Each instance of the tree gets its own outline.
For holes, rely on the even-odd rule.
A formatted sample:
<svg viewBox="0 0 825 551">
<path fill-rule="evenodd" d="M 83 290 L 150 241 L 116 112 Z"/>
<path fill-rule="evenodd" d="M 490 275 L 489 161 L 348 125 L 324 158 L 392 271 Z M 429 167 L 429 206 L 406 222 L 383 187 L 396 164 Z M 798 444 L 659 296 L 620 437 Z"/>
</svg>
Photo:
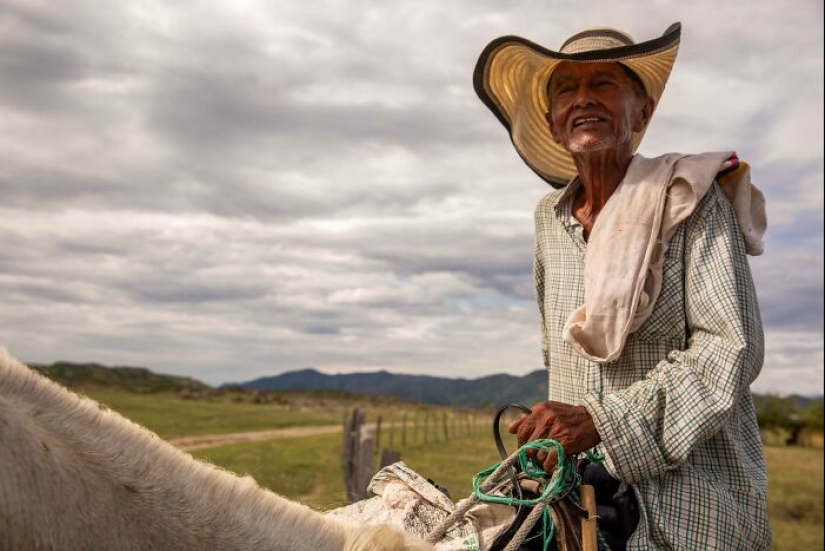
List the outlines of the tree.
<svg viewBox="0 0 825 551">
<path fill-rule="evenodd" d="M 758 423 L 761 429 L 782 429 L 792 431 L 801 424 L 793 401 L 789 398 L 783 398 L 776 395 L 755 396 L 755 403 Z"/>
<path fill-rule="evenodd" d="M 825 402 L 818 400 L 807 404 L 799 413 L 800 420 L 804 423 L 805 426 L 812 429 L 821 430 L 825 429 Z"/>
</svg>

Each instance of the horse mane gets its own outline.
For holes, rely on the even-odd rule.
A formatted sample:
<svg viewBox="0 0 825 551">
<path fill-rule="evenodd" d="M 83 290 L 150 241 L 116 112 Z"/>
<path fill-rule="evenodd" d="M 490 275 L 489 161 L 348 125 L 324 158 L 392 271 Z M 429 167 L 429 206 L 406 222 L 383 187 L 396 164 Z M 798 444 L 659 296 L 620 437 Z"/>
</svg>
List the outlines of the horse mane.
<svg viewBox="0 0 825 551">
<path fill-rule="evenodd" d="M 92 400 L 80 396 L 34 372 L 0 349 L 0 549 L 86 549 L 113 548 L 126 551 L 150 549 L 175 550 L 211 549 L 218 550 L 341 550 L 353 528 L 258 486 L 252 477 L 241 477 L 182 452 L 153 433 Z M 368 545 L 362 549 L 380 549 L 381 545 Z M 362 544 L 349 544 L 352 550 Z"/>
</svg>

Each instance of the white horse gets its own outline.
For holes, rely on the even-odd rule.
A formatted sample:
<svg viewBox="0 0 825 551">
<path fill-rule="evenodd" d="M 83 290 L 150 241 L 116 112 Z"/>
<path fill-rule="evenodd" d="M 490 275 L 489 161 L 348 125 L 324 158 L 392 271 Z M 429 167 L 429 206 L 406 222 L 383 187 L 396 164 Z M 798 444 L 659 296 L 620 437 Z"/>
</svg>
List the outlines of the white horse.
<svg viewBox="0 0 825 551">
<path fill-rule="evenodd" d="M 198 461 L 145 429 L 93 401 L 77 395 L 27 368 L 0 349 L 0 549 L 7 551 L 69 550 L 170 551 L 186 550 L 279 551 L 422 551 L 434 548 L 387 525 L 360 527 L 346 524 L 263 489 L 250 477 L 242 478 L 204 462 Z"/>
</svg>

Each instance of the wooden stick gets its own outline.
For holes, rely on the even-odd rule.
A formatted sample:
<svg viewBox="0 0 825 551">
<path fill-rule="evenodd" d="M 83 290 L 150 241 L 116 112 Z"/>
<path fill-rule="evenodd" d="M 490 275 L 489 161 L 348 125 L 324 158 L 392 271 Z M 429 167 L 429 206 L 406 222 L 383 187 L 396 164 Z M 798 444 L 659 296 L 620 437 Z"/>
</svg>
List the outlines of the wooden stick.
<svg viewBox="0 0 825 551">
<path fill-rule="evenodd" d="M 589 513 L 587 518 L 582 517 L 581 521 L 582 535 L 582 551 L 598 551 L 598 537 L 597 514 L 595 495 L 593 486 L 584 484 L 580 488 L 580 496 L 581 506 Z"/>
</svg>

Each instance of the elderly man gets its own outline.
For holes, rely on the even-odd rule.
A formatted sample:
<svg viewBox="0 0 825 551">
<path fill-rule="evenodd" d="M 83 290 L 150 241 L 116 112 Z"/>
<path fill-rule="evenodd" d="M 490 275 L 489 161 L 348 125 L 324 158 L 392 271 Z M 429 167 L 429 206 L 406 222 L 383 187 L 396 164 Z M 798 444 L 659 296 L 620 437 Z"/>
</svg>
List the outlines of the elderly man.
<svg viewBox="0 0 825 551">
<path fill-rule="evenodd" d="M 601 523 L 614 549 L 767 550 L 772 540 L 767 515 L 767 475 L 750 388 L 763 362 L 763 334 L 755 292 L 746 254 L 760 254 L 765 224 L 763 196 L 750 182 L 748 167 L 731 152 L 691 155 L 671 154 L 648 160 L 635 152 L 660 98 L 678 53 L 681 27 L 677 22 L 656 39 L 636 44 L 625 32 L 606 28 L 589 29 L 570 37 L 556 53 L 516 36 L 493 40 L 479 57 L 474 76 L 475 90 L 508 131 L 519 155 L 536 174 L 558 189 L 544 197 L 535 211 L 536 250 L 533 271 L 540 312 L 544 359 L 549 374 L 549 398 L 509 426 L 522 442 L 543 438 L 556 439 L 568 454 L 595 448 L 606 456 L 602 466 L 588 466 L 584 475 L 595 483 L 598 503 L 621 513 L 618 524 Z M 555 467 L 555 455 L 540 451 L 535 457 L 549 473 Z"/>
</svg>

